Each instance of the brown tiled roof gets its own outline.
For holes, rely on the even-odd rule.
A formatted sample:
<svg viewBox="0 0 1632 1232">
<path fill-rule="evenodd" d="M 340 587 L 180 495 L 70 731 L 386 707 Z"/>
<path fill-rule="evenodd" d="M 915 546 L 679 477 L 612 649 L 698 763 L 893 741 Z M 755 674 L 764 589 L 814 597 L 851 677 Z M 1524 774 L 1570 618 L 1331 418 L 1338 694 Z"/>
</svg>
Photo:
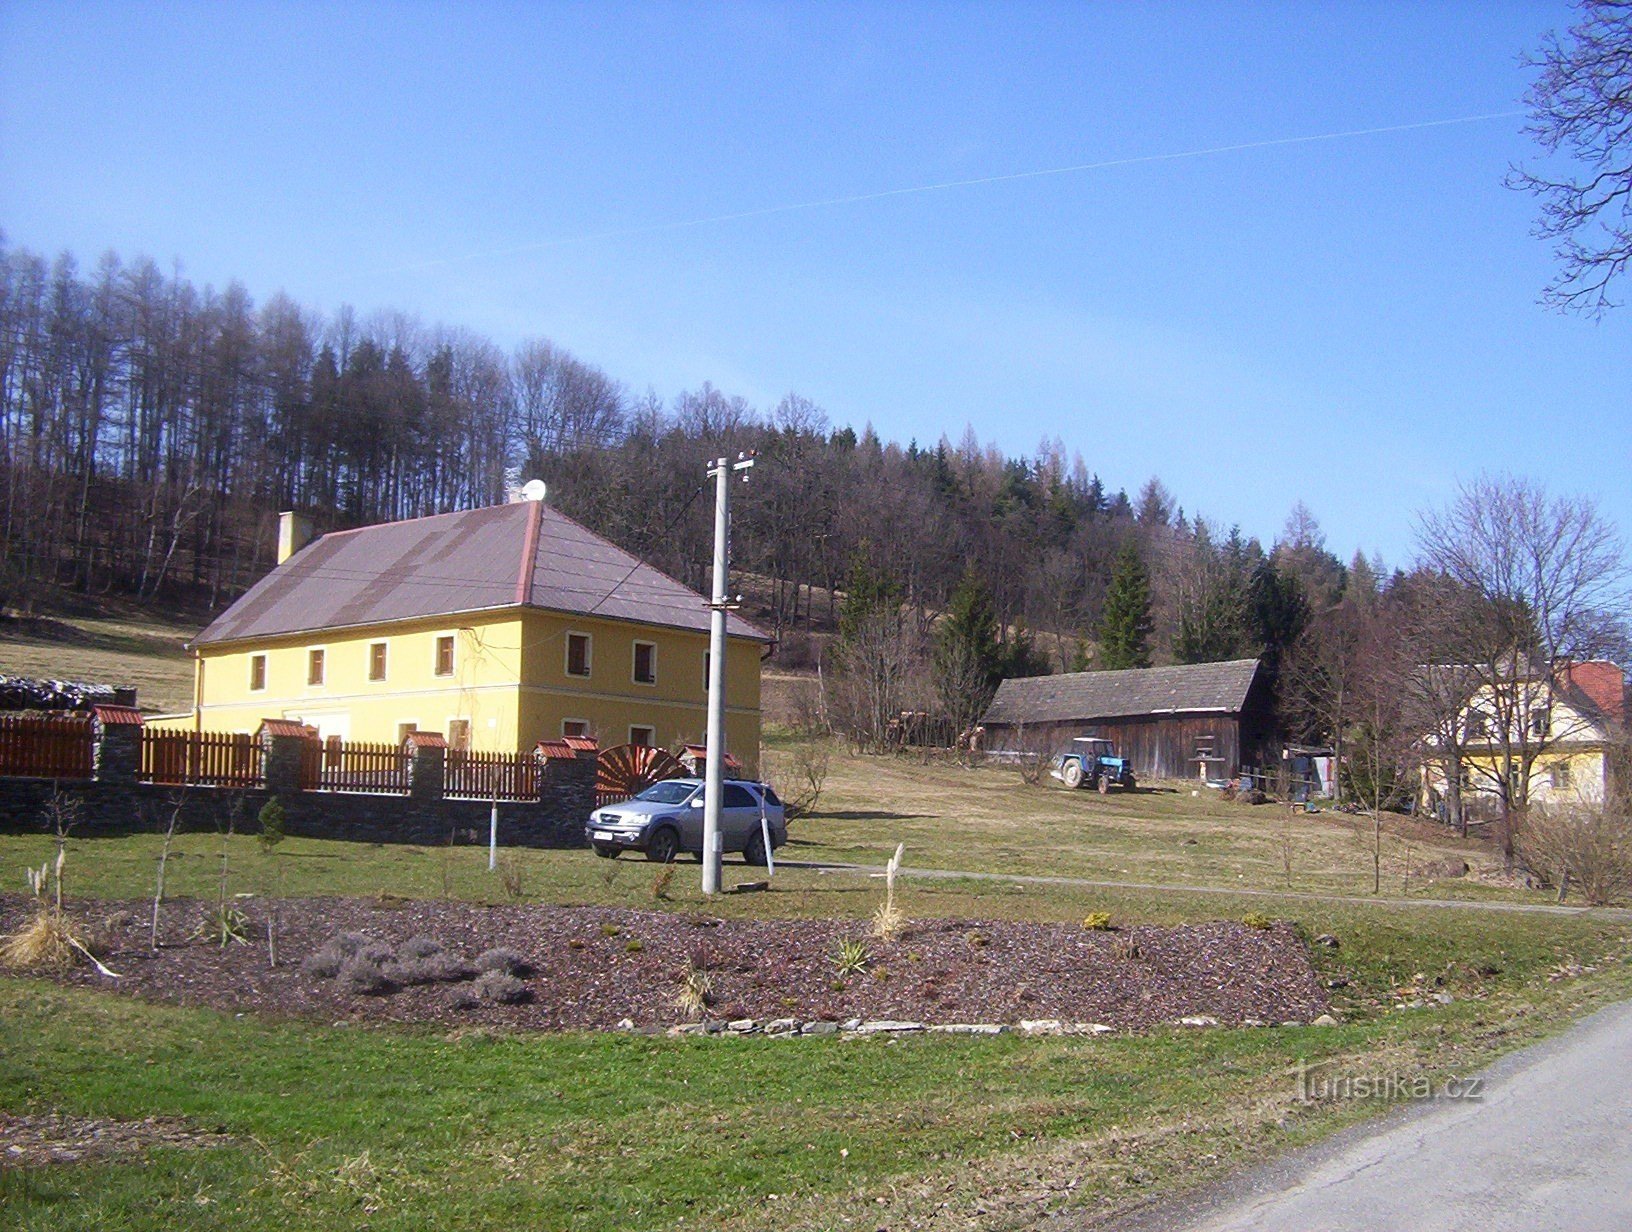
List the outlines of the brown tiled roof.
<svg viewBox="0 0 1632 1232">
<path fill-rule="evenodd" d="M 330 533 L 318 539 L 267 575 L 202 632 L 199 645 L 522 606 L 707 632 L 710 612 L 703 597 L 541 502 L 520 502 Z M 748 622 L 732 615 L 727 626 L 730 635 L 765 641 L 772 639 Z"/>
<path fill-rule="evenodd" d="M 141 712 L 135 708 L 115 705 L 104 704 L 92 706 L 92 713 L 95 719 L 105 726 L 124 725 L 142 726 L 144 722 Z"/>
<path fill-rule="evenodd" d="M 988 726 L 1201 712 L 1235 713 L 1242 710 L 1259 665 L 1256 659 L 1223 662 L 1010 679 L 1002 682 L 983 721 Z"/>
</svg>

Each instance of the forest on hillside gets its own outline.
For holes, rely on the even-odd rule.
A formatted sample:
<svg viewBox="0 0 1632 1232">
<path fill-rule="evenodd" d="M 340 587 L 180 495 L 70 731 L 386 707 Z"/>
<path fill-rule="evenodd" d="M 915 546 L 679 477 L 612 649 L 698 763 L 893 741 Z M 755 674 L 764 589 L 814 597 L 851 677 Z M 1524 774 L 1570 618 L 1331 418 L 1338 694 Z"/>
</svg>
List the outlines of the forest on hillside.
<svg viewBox="0 0 1632 1232">
<path fill-rule="evenodd" d="M 1131 544 L 1148 572 L 1155 656 L 1195 661 L 1257 652 L 1275 634 L 1272 607 L 1290 577 L 1317 606 L 1340 595 L 1349 571 L 1325 550 L 1315 519 L 1299 505 L 1273 548 L 1186 513 L 1155 477 L 1130 500 L 1057 439 L 1043 442 L 1032 457 L 1010 457 L 972 436 L 903 445 L 840 425 L 796 393 L 765 409 L 706 384 L 669 399 L 631 393 L 606 373 L 542 339 L 506 351 L 469 331 L 428 325 L 401 313 L 316 315 L 280 293 L 257 305 L 243 286 L 202 287 L 147 260 L 104 256 L 92 269 L 0 244 L 0 475 L 4 537 L 0 603 L 23 610 L 46 587 L 223 605 L 270 567 L 275 512 L 299 508 L 325 530 L 500 502 L 516 478 L 544 477 L 558 507 L 697 588 L 704 585 L 712 538 L 704 471 L 710 457 L 757 449 L 760 462 L 735 501 L 734 565 L 760 579 L 765 621 L 779 638 L 835 623 L 833 595 L 858 557 L 888 576 L 926 622 L 943 609 L 967 569 L 987 579 L 1001 626 L 1031 628 L 1055 664 L 1089 663 L 1116 560 Z"/>
</svg>

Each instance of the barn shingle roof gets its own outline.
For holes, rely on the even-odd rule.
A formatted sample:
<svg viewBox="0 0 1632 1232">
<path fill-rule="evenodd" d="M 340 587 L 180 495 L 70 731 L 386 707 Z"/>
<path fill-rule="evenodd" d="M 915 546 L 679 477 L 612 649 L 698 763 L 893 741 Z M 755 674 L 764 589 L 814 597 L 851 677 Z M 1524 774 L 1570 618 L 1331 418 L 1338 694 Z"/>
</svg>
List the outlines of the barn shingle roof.
<svg viewBox="0 0 1632 1232">
<path fill-rule="evenodd" d="M 1144 715 L 1202 712 L 1236 713 L 1242 710 L 1259 666 L 1256 658 L 1224 662 L 1112 671 L 1090 672 L 1003 680 L 983 721 L 987 726 L 1117 718 Z"/>
<path fill-rule="evenodd" d="M 329 533 L 311 543 L 257 583 L 198 636 L 201 645 L 521 606 L 706 632 L 710 614 L 705 598 L 543 503 L 527 501 Z M 726 625 L 731 636 L 772 640 L 749 622 L 732 615 Z"/>
</svg>

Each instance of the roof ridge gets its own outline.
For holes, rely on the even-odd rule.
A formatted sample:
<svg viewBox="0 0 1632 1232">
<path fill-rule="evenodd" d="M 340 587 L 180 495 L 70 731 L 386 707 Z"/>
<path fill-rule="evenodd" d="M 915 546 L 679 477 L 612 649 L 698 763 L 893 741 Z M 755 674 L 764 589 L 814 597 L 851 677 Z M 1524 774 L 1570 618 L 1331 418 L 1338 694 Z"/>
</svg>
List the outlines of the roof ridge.
<svg viewBox="0 0 1632 1232">
<path fill-rule="evenodd" d="M 527 530 L 524 538 L 517 579 L 515 597 L 517 605 L 530 605 L 542 516 L 542 501 L 532 501 L 529 513 Z"/>
</svg>

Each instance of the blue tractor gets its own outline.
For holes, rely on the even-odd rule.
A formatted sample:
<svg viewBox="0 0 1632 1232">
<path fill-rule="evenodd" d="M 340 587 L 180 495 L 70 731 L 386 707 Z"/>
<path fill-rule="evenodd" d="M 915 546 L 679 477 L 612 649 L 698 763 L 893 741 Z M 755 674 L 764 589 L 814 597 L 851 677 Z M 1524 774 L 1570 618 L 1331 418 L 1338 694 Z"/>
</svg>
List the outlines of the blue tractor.
<svg viewBox="0 0 1632 1232">
<path fill-rule="evenodd" d="M 1070 789 L 1093 787 L 1105 795 L 1114 786 L 1131 791 L 1136 785 L 1130 761 L 1117 755 L 1113 741 L 1100 737 L 1079 737 L 1073 739 L 1071 749 L 1055 757 L 1051 775 Z"/>
</svg>

